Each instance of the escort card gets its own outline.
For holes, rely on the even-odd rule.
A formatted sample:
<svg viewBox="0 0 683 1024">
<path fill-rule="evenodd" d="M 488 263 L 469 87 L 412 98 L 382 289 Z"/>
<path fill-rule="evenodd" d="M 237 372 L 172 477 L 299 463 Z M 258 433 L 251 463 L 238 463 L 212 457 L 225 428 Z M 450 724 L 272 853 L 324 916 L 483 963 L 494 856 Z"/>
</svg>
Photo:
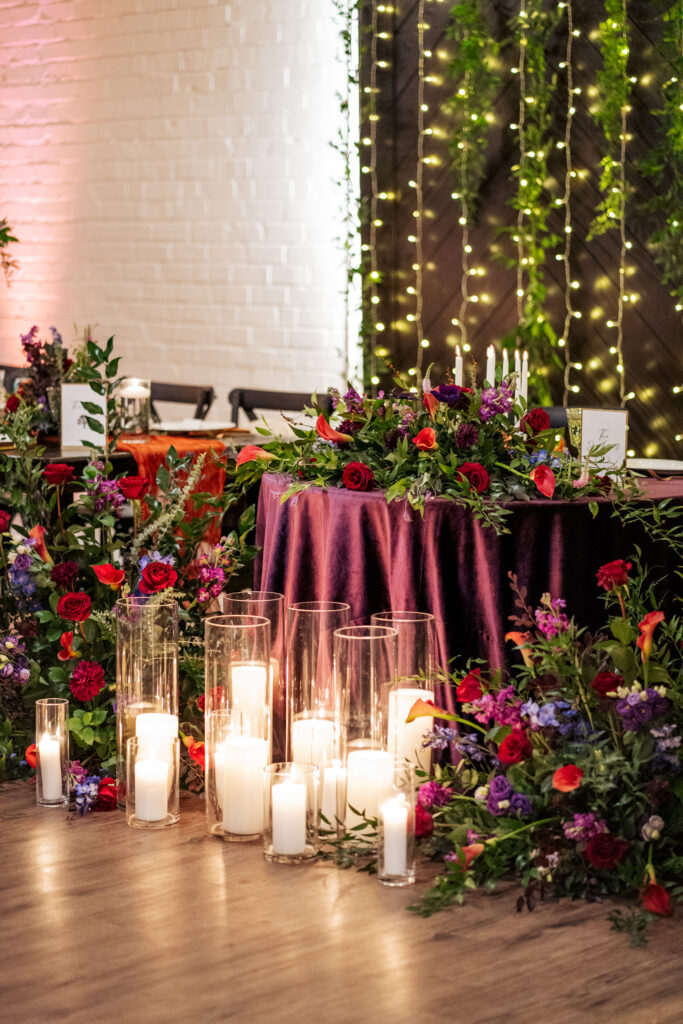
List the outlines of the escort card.
<svg viewBox="0 0 683 1024">
<path fill-rule="evenodd" d="M 609 451 L 595 460 L 603 469 L 621 467 L 626 460 L 628 431 L 628 411 L 619 409 L 603 409 L 583 408 L 581 424 L 581 461 L 585 460 L 588 456 L 591 448 L 597 446 L 604 447 L 611 446 Z"/>
<path fill-rule="evenodd" d="M 93 391 L 89 384 L 63 383 L 61 387 L 61 448 L 74 448 L 82 450 L 86 441 L 101 447 L 105 442 L 106 422 L 106 397 Z M 103 428 L 102 432 L 94 431 L 87 421 L 87 416 L 102 423 Z M 83 407 L 84 402 L 97 406 L 99 410 L 98 414 Z"/>
</svg>

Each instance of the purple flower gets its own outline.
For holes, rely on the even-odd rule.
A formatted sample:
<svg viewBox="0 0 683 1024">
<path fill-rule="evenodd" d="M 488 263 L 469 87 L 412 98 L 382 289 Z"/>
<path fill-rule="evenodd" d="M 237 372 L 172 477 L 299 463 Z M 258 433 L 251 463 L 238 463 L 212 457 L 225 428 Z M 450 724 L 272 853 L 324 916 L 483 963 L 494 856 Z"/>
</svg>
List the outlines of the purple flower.
<svg viewBox="0 0 683 1024">
<path fill-rule="evenodd" d="M 514 689 L 511 685 L 499 691 L 496 695 L 490 694 L 484 694 L 481 698 L 471 701 L 468 705 L 473 710 L 475 719 L 483 725 L 493 720 L 498 725 L 517 725 L 521 720 L 521 700 L 514 697 Z"/>
<path fill-rule="evenodd" d="M 675 734 L 677 726 L 673 723 L 650 729 L 650 733 L 656 740 L 656 754 L 653 764 L 653 769 L 657 772 L 664 772 L 677 775 L 681 768 L 678 751 L 681 746 L 681 737 Z"/>
<path fill-rule="evenodd" d="M 452 788 L 433 781 L 420 785 L 418 792 L 418 797 L 419 801 L 423 806 L 428 808 L 435 807 L 442 807 L 448 804 L 452 796 Z"/>
<path fill-rule="evenodd" d="M 539 607 L 534 613 L 538 627 L 545 637 L 549 639 L 556 636 L 561 631 L 566 631 L 570 626 L 569 620 L 562 610 L 566 607 L 566 601 L 560 598 L 551 600 L 546 594 L 541 604 L 546 606 Z"/>
<path fill-rule="evenodd" d="M 486 422 L 495 415 L 508 413 L 512 409 L 513 403 L 513 389 L 507 381 L 504 381 L 497 387 L 485 389 L 481 392 L 481 405 L 479 411 L 479 416 L 482 422 Z"/>
<path fill-rule="evenodd" d="M 423 740 L 423 747 L 432 749 L 443 750 L 458 737 L 457 729 L 442 726 L 435 724 L 432 733 L 425 733 Z"/>
<path fill-rule="evenodd" d="M 466 407 L 469 402 L 471 395 L 471 391 L 458 385 L 440 384 L 430 392 L 438 401 L 447 405 L 451 408 L 461 408 Z"/>
<path fill-rule="evenodd" d="M 510 798 L 509 814 L 513 815 L 517 815 L 522 817 L 526 817 L 530 815 L 532 811 L 532 804 L 530 799 L 527 795 L 515 792 Z"/>
<path fill-rule="evenodd" d="M 473 762 L 479 762 L 485 759 L 486 755 L 485 751 L 479 746 L 477 734 L 468 734 L 460 737 L 455 744 L 455 749 L 463 756 L 468 758 Z"/>
<path fill-rule="evenodd" d="M 489 795 L 498 801 L 508 799 L 512 792 L 512 788 L 505 775 L 498 775 L 493 778 L 489 784 Z"/>
<path fill-rule="evenodd" d="M 472 423 L 462 423 L 458 428 L 455 435 L 455 443 L 457 447 L 464 449 L 472 447 L 477 443 L 479 435 L 478 428 Z"/>
<path fill-rule="evenodd" d="M 145 554 L 140 558 L 139 565 L 140 570 L 143 570 L 151 562 L 160 562 L 170 566 L 175 566 L 175 558 L 171 555 L 163 556 L 156 550 L 150 554 Z"/>
<path fill-rule="evenodd" d="M 608 832 L 606 821 L 597 818 L 593 812 L 582 814 L 575 814 L 572 822 L 564 822 L 562 827 L 566 838 L 575 841 L 584 841 L 595 836 Z"/>
<path fill-rule="evenodd" d="M 350 412 L 363 412 L 363 399 L 353 387 L 350 387 L 348 391 L 342 396 L 347 409 Z"/>
<path fill-rule="evenodd" d="M 87 776 L 83 782 L 75 784 L 74 788 L 77 813 L 82 816 L 90 812 L 97 800 L 99 792 L 99 784 L 100 780 L 98 776 Z"/>
</svg>

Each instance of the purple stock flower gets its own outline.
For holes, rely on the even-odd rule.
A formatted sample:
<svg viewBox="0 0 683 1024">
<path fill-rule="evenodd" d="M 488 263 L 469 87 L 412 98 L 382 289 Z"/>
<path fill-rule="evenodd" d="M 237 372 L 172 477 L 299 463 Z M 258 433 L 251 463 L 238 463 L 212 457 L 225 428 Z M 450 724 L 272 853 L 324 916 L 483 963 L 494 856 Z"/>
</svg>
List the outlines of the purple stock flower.
<svg viewBox="0 0 683 1024">
<path fill-rule="evenodd" d="M 452 795 L 452 788 L 433 781 L 420 785 L 418 792 L 418 797 L 419 801 L 423 806 L 428 808 L 435 807 L 442 807 L 448 804 Z"/>
<path fill-rule="evenodd" d="M 83 782 L 75 784 L 74 788 L 77 813 L 82 816 L 91 811 L 98 798 L 100 777 L 96 776 L 87 776 Z"/>
<path fill-rule="evenodd" d="M 504 381 L 497 387 L 485 389 L 481 392 L 481 405 L 479 411 L 479 417 L 482 422 L 486 422 L 494 416 L 498 414 L 506 414 L 512 409 L 513 403 L 513 389 L 507 381 Z"/>
<path fill-rule="evenodd" d="M 435 724 L 432 732 L 425 733 L 423 739 L 423 747 L 435 749 L 439 750 L 443 750 L 459 736 L 456 729 Z"/>
<path fill-rule="evenodd" d="M 556 636 L 561 630 L 566 631 L 570 626 L 569 620 L 562 610 L 566 607 L 566 601 L 560 598 L 551 600 L 548 595 L 544 595 L 541 606 L 534 613 L 538 627 L 545 637 L 549 639 Z"/>
<path fill-rule="evenodd" d="M 597 818 L 593 812 L 582 814 L 575 814 L 572 822 L 564 822 L 562 828 L 567 839 L 578 841 L 584 841 L 595 836 L 608 832 L 606 821 Z"/>
</svg>

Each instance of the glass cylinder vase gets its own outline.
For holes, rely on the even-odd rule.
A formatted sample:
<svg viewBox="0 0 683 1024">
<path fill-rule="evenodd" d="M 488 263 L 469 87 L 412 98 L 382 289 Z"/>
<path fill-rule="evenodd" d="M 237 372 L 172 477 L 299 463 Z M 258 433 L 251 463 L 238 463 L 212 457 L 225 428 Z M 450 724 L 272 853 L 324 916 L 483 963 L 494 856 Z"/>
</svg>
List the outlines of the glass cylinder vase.
<svg viewBox="0 0 683 1024">
<path fill-rule="evenodd" d="M 67 763 L 69 758 L 69 742 L 68 731 L 69 701 L 63 698 L 45 698 L 37 701 L 35 705 L 36 725 L 36 801 L 38 805 L 56 807 L 68 803 Z"/>
<path fill-rule="evenodd" d="M 285 655 L 285 632 L 284 595 L 268 591 L 245 590 L 221 596 L 221 603 L 223 614 L 249 615 L 267 618 L 270 623 L 270 684 L 272 695 L 272 738 L 273 756 L 277 758 L 284 756 L 286 737 Z"/>
<path fill-rule="evenodd" d="M 266 767 L 264 774 L 264 855 L 267 860 L 282 863 L 302 863 L 315 857 L 318 850 L 318 822 L 319 776 L 318 769 L 310 764 L 285 762 L 271 764 Z"/>
<path fill-rule="evenodd" d="M 127 597 L 116 602 L 117 639 L 116 644 L 117 780 L 117 799 L 120 806 L 126 806 L 126 745 L 128 740 L 136 735 L 136 718 L 145 713 L 161 713 L 178 716 L 178 606 L 176 601 L 159 601 L 145 597 Z"/>
<path fill-rule="evenodd" d="M 120 433 L 131 434 L 148 434 L 151 411 L 151 380 L 129 377 L 121 380 L 114 397 L 119 429 Z"/>
<path fill-rule="evenodd" d="M 260 838 L 264 827 L 264 770 L 269 762 L 270 746 L 266 716 L 261 721 L 261 732 L 255 727 L 255 718 L 245 718 L 241 713 L 222 710 L 213 710 L 205 715 L 205 798 L 207 831 L 214 837 L 233 842 L 247 842 Z"/>
<path fill-rule="evenodd" d="M 338 602 L 301 602 L 289 607 L 287 615 L 287 755 L 293 761 L 320 765 L 339 756 L 340 726 L 341 708 L 334 681 L 334 632 L 349 623 L 350 605 Z"/>
<path fill-rule="evenodd" d="M 177 823 L 179 819 L 179 741 L 177 736 L 170 738 L 156 737 L 154 742 L 136 735 L 127 741 L 126 821 L 129 825 L 140 828 L 158 829 Z"/>
<path fill-rule="evenodd" d="M 420 718 L 411 723 L 406 723 L 406 718 L 417 700 L 434 701 L 433 681 L 435 672 L 435 619 L 431 613 L 412 611 L 385 611 L 371 615 L 371 622 L 376 625 L 390 626 L 398 631 L 397 650 L 397 680 L 389 695 L 388 749 L 399 757 L 407 759 L 428 773 L 431 769 L 431 748 L 423 746 L 423 738 L 433 727 L 433 718 Z"/>
<path fill-rule="evenodd" d="M 378 878 L 381 883 L 392 886 L 405 886 L 415 882 L 415 777 L 412 765 L 396 757 L 393 766 L 391 783 L 378 807 L 378 840 L 377 844 Z"/>
</svg>

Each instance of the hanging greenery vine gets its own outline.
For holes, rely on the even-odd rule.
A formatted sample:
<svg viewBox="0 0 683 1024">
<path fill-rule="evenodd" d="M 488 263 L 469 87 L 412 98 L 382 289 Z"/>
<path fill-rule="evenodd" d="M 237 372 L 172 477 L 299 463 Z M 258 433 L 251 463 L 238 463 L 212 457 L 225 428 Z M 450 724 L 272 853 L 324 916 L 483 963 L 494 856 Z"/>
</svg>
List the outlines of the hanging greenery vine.
<svg viewBox="0 0 683 1024">
<path fill-rule="evenodd" d="M 459 205 L 459 223 L 462 229 L 461 242 L 461 299 L 458 315 L 451 322 L 458 328 L 459 342 L 465 352 L 469 349 L 467 320 L 470 303 L 479 299 L 469 291 L 469 278 L 477 274 L 470 264 L 470 230 L 485 169 L 489 129 L 488 118 L 500 85 L 500 76 L 491 63 L 499 54 L 499 45 L 493 38 L 486 16 L 488 5 L 484 0 L 463 0 L 451 8 L 447 35 L 454 41 L 455 47 L 448 74 L 457 84 L 457 90 L 445 105 L 450 117 L 451 133 L 449 148 L 452 155 L 456 189 L 451 196 Z"/>
<path fill-rule="evenodd" d="M 0 221 L 0 263 L 6 282 L 9 283 L 12 273 L 18 268 L 18 262 L 10 256 L 8 249 L 11 244 L 18 242 L 18 239 L 13 235 L 11 226 L 4 217 Z"/>
<path fill-rule="evenodd" d="M 664 222 L 651 237 L 650 242 L 654 248 L 655 259 L 662 271 L 662 280 L 669 288 L 676 302 L 676 309 L 683 312 L 683 0 L 676 0 L 663 16 L 664 30 L 660 52 L 666 63 L 666 77 L 662 85 L 662 107 L 654 112 L 659 122 L 661 134 L 659 143 L 641 163 L 640 169 L 652 182 L 656 190 L 655 196 L 644 205 L 647 211 L 661 216 Z"/>
<path fill-rule="evenodd" d="M 514 333 L 505 339 L 506 344 L 527 348 L 533 365 L 540 370 L 534 382 L 539 400 L 548 405 L 552 398 L 546 376 L 551 360 L 560 368 L 562 364 L 555 349 L 558 339 L 546 311 L 547 286 L 545 265 L 547 252 L 558 246 L 560 239 L 549 227 L 552 199 L 547 188 L 551 117 L 550 106 L 555 87 L 556 74 L 546 64 L 546 46 L 559 18 L 558 10 L 546 10 L 543 0 L 521 0 L 520 11 L 512 26 L 519 51 L 519 66 L 513 70 L 519 77 L 519 119 L 510 128 L 518 134 L 519 162 L 511 168 L 517 183 L 517 194 L 510 202 L 518 214 L 515 226 L 506 230 L 516 245 L 517 257 L 506 262 L 517 270 L 517 296 L 518 325 Z"/>
<path fill-rule="evenodd" d="M 565 364 L 563 379 L 563 405 L 567 407 L 570 392 L 579 387 L 571 384 L 571 372 L 575 365 L 572 359 L 570 341 L 572 320 L 581 314 L 573 308 L 572 293 L 575 284 L 572 280 L 571 269 L 572 233 L 573 232 L 571 207 L 573 171 L 572 134 L 576 95 L 580 91 L 574 84 L 573 50 L 574 38 L 574 20 L 572 0 L 567 0 L 558 4 L 558 10 L 566 10 L 567 24 L 565 58 L 560 64 L 566 75 L 566 114 L 564 139 L 556 145 L 565 152 L 564 194 L 555 204 L 564 207 L 564 245 L 562 253 L 555 257 L 562 260 L 564 273 L 565 314 L 562 334 L 558 341 L 558 346 L 563 349 Z"/>
<path fill-rule="evenodd" d="M 626 214 L 627 186 L 626 182 L 627 118 L 630 111 L 631 81 L 628 73 L 629 35 L 627 0 L 605 0 L 606 19 L 600 24 L 600 50 L 604 66 L 595 74 L 599 98 L 594 115 L 605 136 L 607 151 L 601 160 L 600 190 L 602 197 L 588 235 L 588 240 L 612 230 L 618 230 L 620 240 L 617 311 L 616 320 L 607 323 L 616 330 L 616 341 L 610 349 L 616 360 L 620 405 L 624 406 L 629 396 L 626 392 L 626 381 L 623 348 L 623 334 L 624 306 L 628 299 L 626 292 L 626 255 L 629 245 L 626 235 Z"/>
</svg>

